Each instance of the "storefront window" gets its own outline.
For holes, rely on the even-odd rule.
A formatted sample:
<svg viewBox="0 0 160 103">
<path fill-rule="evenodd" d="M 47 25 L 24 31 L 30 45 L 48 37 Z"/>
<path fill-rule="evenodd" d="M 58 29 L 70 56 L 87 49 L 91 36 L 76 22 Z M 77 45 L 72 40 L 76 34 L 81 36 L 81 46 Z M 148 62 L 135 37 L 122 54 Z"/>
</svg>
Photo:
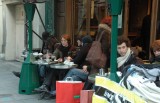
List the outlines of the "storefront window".
<svg viewBox="0 0 160 103">
<path fill-rule="evenodd" d="M 98 27 L 98 23 L 99 24 L 101 19 L 104 17 L 105 17 L 106 13 L 106 4 L 105 0 L 80 0 L 76 3 L 78 3 L 77 8 L 77 34 L 75 35 L 87 35 L 85 34 L 93 35 L 94 37 L 96 30 L 97 32 Z M 90 16 L 89 14 L 90 12 Z"/>
</svg>

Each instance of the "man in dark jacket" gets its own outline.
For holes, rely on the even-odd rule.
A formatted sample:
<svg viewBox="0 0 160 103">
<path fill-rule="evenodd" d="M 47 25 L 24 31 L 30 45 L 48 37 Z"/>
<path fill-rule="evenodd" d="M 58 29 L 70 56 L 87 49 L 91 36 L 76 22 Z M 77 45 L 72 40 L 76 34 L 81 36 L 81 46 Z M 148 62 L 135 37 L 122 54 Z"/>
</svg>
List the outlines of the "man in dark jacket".
<svg viewBox="0 0 160 103">
<path fill-rule="evenodd" d="M 118 39 L 117 49 L 118 53 L 119 57 L 118 55 L 117 61 L 118 71 L 123 72 L 121 73 L 125 73 L 125 71 L 127 71 L 126 69 L 124 72 L 124 68 L 129 65 L 134 64 L 143 64 L 143 61 L 135 55 L 133 51 L 131 50 L 131 46 L 130 41 L 127 37 L 123 36 L 119 36 Z"/>
</svg>

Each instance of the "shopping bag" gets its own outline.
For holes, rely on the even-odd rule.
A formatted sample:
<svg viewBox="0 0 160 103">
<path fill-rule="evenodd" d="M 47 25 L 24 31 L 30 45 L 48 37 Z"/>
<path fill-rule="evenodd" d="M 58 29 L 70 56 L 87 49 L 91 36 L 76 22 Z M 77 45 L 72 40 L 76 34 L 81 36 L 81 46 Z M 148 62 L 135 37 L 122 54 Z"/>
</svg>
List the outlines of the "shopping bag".
<svg viewBox="0 0 160 103">
<path fill-rule="evenodd" d="M 128 90 L 117 83 L 105 77 L 97 76 L 96 77 L 95 85 L 96 89 L 95 87 L 95 92 L 92 97 L 92 103 L 146 103 L 146 101 L 142 98 L 140 97 L 132 91 Z"/>
<path fill-rule="evenodd" d="M 80 92 L 82 89 L 84 85 L 84 83 L 80 81 L 57 81 L 56 84 L 56 103 L 80 103 Z"/>
<path fill-rule="evenodd" d="M 92 103 L 92 96 L 94 92 L 94 90 L 81 90 L 80 97 L 80 103 Z"/>
</svg>

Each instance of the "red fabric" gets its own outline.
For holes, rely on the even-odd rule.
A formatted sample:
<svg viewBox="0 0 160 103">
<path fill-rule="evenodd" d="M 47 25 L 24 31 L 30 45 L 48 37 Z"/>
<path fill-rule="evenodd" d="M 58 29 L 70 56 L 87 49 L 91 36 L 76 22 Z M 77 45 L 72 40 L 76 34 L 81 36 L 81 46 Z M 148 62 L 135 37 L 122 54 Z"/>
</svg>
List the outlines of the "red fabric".
<svg viewBox="0 0 160 103">
<path fill-rule="evenodd" d="M 63 82 L 57 81 L 56 84 L 56 103 L 80 103 L 80 98 L 74 98 L 74 96 L 80 96 L 80 92 L 82 89 L 84 85 L 82 82 L 73 82 L 75 81 L 69 82 Z"/>
<path fill-rule="evenodd" d="M 111 25 L 112 20 L 111 16 L 108 16 L 104 17 L 101 21 L 102 24 L 106 24 Z"/>
</svg>

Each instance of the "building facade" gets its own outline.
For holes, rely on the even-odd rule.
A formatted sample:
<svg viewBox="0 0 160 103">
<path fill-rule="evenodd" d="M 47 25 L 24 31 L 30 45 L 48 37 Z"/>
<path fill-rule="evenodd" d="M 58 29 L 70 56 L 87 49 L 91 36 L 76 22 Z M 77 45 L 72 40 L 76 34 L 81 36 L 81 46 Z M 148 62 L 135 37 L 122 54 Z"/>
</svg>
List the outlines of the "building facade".
<svg viewBox="0 0 160 103">
<path fill-rule="evenodd" d="M 46 3 L 36 4 L 40 12 L 40 14 L 45 25 L 46 30 L 50 32 L 50 33 L 58 38 L 65 33 L 71 35 L 72 39 L 72 43 L 75 44 L 75 39 L 77 35 L 87 35 L 85 34 L 95 35 L 96 31 L 97 31 L 98 25 L 103 17 L 109 15 L 108 8 L 107 0 L 48 0 Z M 22 0 L 3 0 L 0 3 L 0 15 L 3 14 L 0 17 L 0 54 L 3 54 L 5 59 L 7 60 L 22 59 L 21 54 L 22 51 L 27 48 L 28 40 L 27 32 L 25 26 L 26 22 L 25 13 L 23 6 Z M 160 0 L 123 0 L 123 8 L 121 18 L 119 18 L 120 24 L 120 30 L 119 34 L 123 34 L 129 37 L 132 41 L 136 41 L 141 35 L 143 20 L 146 15 L 150 15 L 149 33 L 150 39 L 146 41 L 149 42 L 147 51 L 149 52 L 149 46 L 152 41 L 156 39 L 160 39 Z M 37 34 L 41 35 L 44 30 L 42 23 L 39 17 L 37 12 L 35 12 L 33 23 L 33 29 Z M 41 48 L 42 42 L 33 32 L 33 48 Z M 133 42 L 134 46 L 140 43 Z M 144 35 L 144 37 L 148 37 L 148 36 Z M 148 59 L 147 57 L 143 59 Z M 143 47 L 145 46 L 141 45 Z"/>
<path fill-rule="evenodd" d="M 28 45 L 27 46 L 28 40 L 27 31 L 25 25 L 27 21 L 26 20 L 24 8 L 23 3 L 21 0 L 2 0 L 2 6 L 0 6 L 2 11 L 2 22 L 0 34 L 2 40 L 0 42 L 0 54 L 3 55 L 4 59 L 7 60 L 23 60 L 23 58 L 21 57 L 23 49 L 27 49 Z M 37 12 L 35 12 L 33 23 L 33 30 L 38 34 L 41 36 L 44 29 L 41 22 Z M 42 44 L 42 42 L 37 36 L 33 34 L 33 48 L 40 48 Z M 43 22 L 45 19 L 45 4 L 37 4 L 37 8 L 39 9 Z"/>
</svg>

